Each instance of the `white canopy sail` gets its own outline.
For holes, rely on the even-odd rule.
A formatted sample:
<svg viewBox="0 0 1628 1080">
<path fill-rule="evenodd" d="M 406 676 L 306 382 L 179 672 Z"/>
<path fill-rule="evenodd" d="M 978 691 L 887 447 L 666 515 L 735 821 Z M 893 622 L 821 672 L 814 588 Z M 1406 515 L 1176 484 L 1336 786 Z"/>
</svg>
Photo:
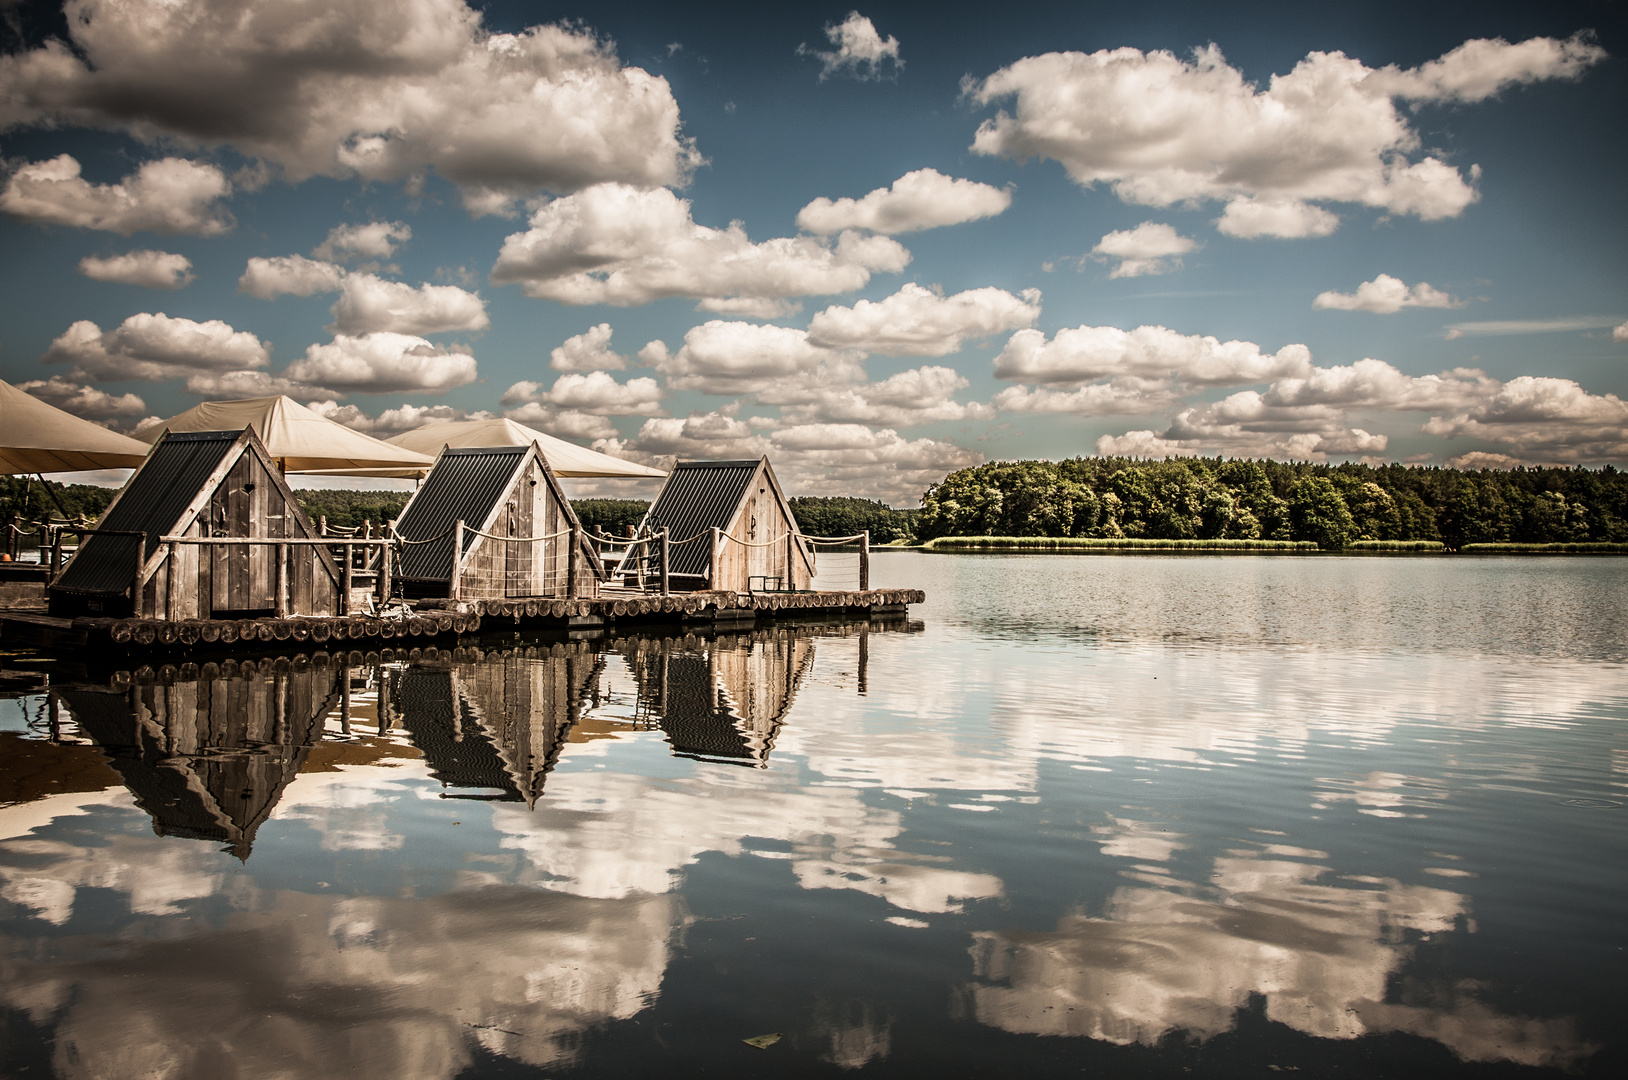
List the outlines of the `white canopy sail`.
<svg viewBox="0 0 1628 1080">
<path fill-rule="evenodd" d="M 434 423 L 391 438 L 388 443 L 432 455 L 438 453 L 442 447 L 467 448 L 537 444 L 555 475 L 568 478 L 606 477 L 639 478 L 660 478 L 667 475 L 664 471 L 614 457 L 573 444 L 508 419 L 492 419 Z"/>
<path fill-rule="evenodd" d="M 148 445 L 66 412 L 0 380 L 0 474 L 71 472 L 140 466 L 150 449 Z"/>
<path fill-rule="evenodd" d="M 283 395 L 227 401 L 205 402 L 174 417 L 139 429 L 134 436 L 151 443 L 164 431 L 238 431 L 251 426 L 274 459 L 278 459 L 286 473 L 422 478 L 433 465 L 433 458 L 412 449 L 387 443 L 336 423 Z"/>
</svg>

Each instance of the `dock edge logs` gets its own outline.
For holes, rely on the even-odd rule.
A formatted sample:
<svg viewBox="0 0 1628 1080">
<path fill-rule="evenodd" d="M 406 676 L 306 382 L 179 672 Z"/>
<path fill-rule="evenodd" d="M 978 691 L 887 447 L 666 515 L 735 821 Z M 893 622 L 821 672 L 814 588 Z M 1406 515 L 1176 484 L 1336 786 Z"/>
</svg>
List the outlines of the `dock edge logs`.
<svg viewBox="0 0 1628 1080">
<path fill-rule="evenodd" d="M 650 621 L 731 621 L 788 614 L 849 613 L 903 610 L 907 605 L 925 602 L 925 593 L 916 589 L 746 594 L 724 592 L 563 600 L 533 599 L 472 601 L 467 611 L 429 610 L 398 617 L 350 616 L 330 617 L 308 616 L 228 620 L 79 617 L 72 622 L 73 629 L 86 634 L 88 641 L 103 640 L 134 650 L 213 648 L 252 643 L 336 644 L 347 641 L 379 641 L 475 634 L 496 624 L 514 627 L 525 623 L 539 629 L 571 629 L 573 622 L 604 625 L 621 620 Z"/>
</svg>

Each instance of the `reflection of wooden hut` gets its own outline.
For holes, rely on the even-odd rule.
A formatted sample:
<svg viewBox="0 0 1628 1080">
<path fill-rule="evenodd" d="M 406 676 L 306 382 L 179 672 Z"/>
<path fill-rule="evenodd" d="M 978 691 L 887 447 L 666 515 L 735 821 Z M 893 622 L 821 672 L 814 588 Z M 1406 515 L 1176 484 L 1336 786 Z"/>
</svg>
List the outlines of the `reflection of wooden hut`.
<svg viewBox="0 0 1628 1080">
<path fill-rule="evenodd" d="M 237 432 L 171 432 L 163 438 L 122 490 L 49 590 L 52 614 L 134 614 L 169 619 L 224 618 L 273 614 L 335 615 L 342 612 L 343 575 L 311 523 L 252 428 Z M 303 543 L 212 544 L 162 542 L 162 536 L 307 541 Z"/>
<path fill-rule="evenodd" d="M 668 531 L 670 540 L 669 573 L 672 589 L 746 592 L 765 589 L 804 590 L 810 588 L 815 566 L 807 547 L 797 539 L 798 528 L 792 511 L 766 456 L 758 460 L 678 462 L 647 512 L 640 532 Z M 720 538 L 714 551 L 714 535 Z"/>
<path fill-rule="evenodd" d="M 394 530 L 404 542 L 397 571 L 405 595 L 414 598 L 496 599 L 508 597 L 594 597 L 604 569 L 551 469 L 536 444 L 521 446 L 443 449 L 432 471 L 401 513 Z M 463 521 L 462 548 L 457 550 L 457 522 Z"/>
<path fill-rule="evenodd" d="M 340 702 L 344 669 L 309 667 L 290 671 L 139 686 L 122 695 L 76 689 L 57 691 L 83 729 L 105 752 L 142 809 L 152 816 L 155 833 L 224 843 L 241 858 L 248 858 L 257 829 L 269 818 L 287 785 L 298 775 L 312 746 L 322 737 L 325 716 Z"/>
<path fill-rule="evenodd" d="M 813 639 L 788 632 L 716 641 L 707 651 L 650 650 L 629 658 L 638 678 L 640 692 L 676 754 L 700 759 L 763 767 L 813 654 Z"/>
<path fill-rule="evenodd" d="M 433 775 L 453 791 L 448 797 L 520 801 L 534 806 L 579 714 L 583 697 L 597 670 L 594 656 L 547 657 L 493 656 L 474 662 L 440 669 L 422 664 L 397 673 L 390 697 L 414 745 L 423 752 Z"/>
</svg>

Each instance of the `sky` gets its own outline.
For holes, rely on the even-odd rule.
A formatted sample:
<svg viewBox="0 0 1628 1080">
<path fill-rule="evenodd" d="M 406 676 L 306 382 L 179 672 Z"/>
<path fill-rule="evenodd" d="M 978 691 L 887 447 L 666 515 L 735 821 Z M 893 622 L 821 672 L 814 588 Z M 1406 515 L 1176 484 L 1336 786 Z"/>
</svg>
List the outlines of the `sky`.
<svg viewBox="0 0 1628 1080">
<path fill-rule="evenodd" d="M 1193 454 L 1489 467 L 1628 464 L 1628 23 L 1621 3 L 1118 4 L 888 5 L 467 4 L 462 0 L 0 1 L 0 377 L 68 410 L 125 431 L 207 400 L 284 394 L 381 438 L 437 420 L 504 414 L 560 437 L 641 462 L 769 456 L 790 495 L 857 495 L 909 506 L 948 471 L 996 459 Z M 648 497 L 647 485 L 604 481 L 576 492 Z"/>
</svg>

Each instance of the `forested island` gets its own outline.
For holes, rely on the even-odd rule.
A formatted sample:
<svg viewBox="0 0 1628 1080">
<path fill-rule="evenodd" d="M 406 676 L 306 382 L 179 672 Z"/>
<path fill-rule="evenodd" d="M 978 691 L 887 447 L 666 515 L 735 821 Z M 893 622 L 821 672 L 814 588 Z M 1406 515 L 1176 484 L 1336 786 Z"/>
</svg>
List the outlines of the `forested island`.
<svg viewBox="0 0 1628 1080">
<path fill-rule="evenodd" d="M 1550 468 L 1468 471 L 1440 467 L 1341 465 L 1192 457 L 1159 461 L 1084 457 L 1058 461 L 995 462 L 953 472 L 927 490 L 915 526 L 918 540 L 957 536 L 1119 538 L 1158 540 L 1262 540 L 1311 542 L 1326 550 L 1341 550 L 1357 542 L 1438 542 L 1453 551 L 1474 544 L 1595 544 L 1628 542 L 1628 478 L 1617 469 Z"/>
</svg>

